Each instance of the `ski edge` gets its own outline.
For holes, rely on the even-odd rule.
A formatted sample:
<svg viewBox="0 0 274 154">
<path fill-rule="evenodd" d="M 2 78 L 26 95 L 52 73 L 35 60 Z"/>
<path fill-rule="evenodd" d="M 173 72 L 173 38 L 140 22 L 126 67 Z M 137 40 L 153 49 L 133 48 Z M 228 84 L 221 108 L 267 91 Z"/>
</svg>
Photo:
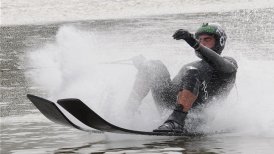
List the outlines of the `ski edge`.
<svg viewBox="0 0 274 154">
<path fill-rule="evenodd" d="M 172 132 L 153 132 L 133 130 L 123 128 L 112 124 L 104 119 L 91 109 L 84 103 L 81 100 L 77 99 L 61 99 L 56 102 L 60 105 L 80 121 L 86 125 L 92 128 L 107 132 L 114 133 L 129 134 L 140 135 L 144 135 L 165 136 L 188 136 L 186 137 L 195 136 L 201 136 L 204 134 L 198 133 L 192 133 Z"/>
<path fill-rule="evenodd" d="M 48 100 L 41 97 L 30 94 L 26 94 L 27 97 L 34 105 L 46 118 L 55 123 L 62 124 L 60 125 L 71 127 L 76 129 L 79 130 L 92 133 L 103 133 L 102 131 L 96 130 L 88 130 L 81 127 L 75 124 L 58 108 L 54 102 Z M 52 111 L 49 111 L 50 110 Z"/>
</svg>

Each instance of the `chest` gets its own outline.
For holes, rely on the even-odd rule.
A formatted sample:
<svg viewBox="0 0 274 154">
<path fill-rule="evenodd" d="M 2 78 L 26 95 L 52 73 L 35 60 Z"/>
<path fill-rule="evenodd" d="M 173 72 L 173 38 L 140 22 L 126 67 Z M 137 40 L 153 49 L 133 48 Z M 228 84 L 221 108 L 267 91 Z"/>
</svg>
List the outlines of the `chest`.
<svg viewBox="0 0 274 154">
<path fill-rule="evenodd" d="M 207 87 L 206 87 L 209 94 L 210 95 L 215 95 L 220 93 L 229 92 L 231 88 L 231 87 L 235 82 L 236 73 L 221 73 L 213 72 L 210 79 L 207 83 Z"/>
</svg>

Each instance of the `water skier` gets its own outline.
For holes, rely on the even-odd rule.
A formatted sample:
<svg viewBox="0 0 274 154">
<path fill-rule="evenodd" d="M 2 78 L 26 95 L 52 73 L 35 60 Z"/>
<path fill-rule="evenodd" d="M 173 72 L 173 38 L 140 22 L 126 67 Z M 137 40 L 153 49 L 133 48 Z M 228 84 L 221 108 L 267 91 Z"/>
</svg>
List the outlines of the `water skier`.
<svg viewBox="0 0 274 154">
<path fill-rule="evenodd" d="M 195 36 L 186 30 L 180 29 L 174 33 L 173 38 L 177 40 L 184 40 L 194 49 L 195 53 L 202 60 L 195 61 L 191 63 L 184 65 L 177 75 L 171 80 L 170 75 L 165 65 L 160 60 L 147 60 L 143 57 L 137 57 L 132 60 L 138 71 L 136 80 L 129 98 L 129 103 L 139 104 L 148 93 L 151 90 L 154 99 L 158 107 L 169 108 L 173 106 L 174 110 L 165 122 L 153 131 L 158 132 L 184 132 L 185 120 L 190 109 L 199 105 L 209 102 L 214 99 L 227 96 L 231 90 L 235 82 L 237 69 L 238 68 L 236 60 L 231 57 L 221 56 L 222 50 L 224 49 L 227 37 L 225 32 L 219 24 L 209 23 L 205 23 L 196 31 Z"/>
</svg>

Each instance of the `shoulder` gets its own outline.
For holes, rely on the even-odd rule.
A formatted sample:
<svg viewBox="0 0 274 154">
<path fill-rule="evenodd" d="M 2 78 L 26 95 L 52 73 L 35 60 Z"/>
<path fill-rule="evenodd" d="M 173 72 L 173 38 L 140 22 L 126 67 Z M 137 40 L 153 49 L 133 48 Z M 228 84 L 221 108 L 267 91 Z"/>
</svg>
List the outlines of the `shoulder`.
<svg viewBox="0 0 274 154">
<path fill-rule="evenodd" d="M 236 60 L 232 57 L 227 56 L 223 56 L 223 58 L 227 60 L 233 64 L 237 69 L 238 67 L 238 65 Z"/>
</svg>

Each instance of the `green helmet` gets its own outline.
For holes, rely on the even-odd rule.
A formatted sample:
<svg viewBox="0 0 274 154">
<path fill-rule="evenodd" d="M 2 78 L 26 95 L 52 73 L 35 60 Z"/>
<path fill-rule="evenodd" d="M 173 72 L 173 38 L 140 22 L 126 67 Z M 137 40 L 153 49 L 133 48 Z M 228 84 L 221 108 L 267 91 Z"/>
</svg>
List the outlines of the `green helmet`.
<svg viewBox="0 0 274 154">
<path fill-rule="evenodd" d="M 209 35 L 213 35 L 215 38 L 216 42 L 214 47 L 212 48 L 216 53 L 221 54 L 222 50 L 224 49 L 227 37 L 225 32 L 223 28 L 218 24 L 214 23 L 203 23 L 203 25 L 197 30 L 195 34 L 195 38 L 198 39 L 200 35 L 205 34 Z"/>
</svg>

